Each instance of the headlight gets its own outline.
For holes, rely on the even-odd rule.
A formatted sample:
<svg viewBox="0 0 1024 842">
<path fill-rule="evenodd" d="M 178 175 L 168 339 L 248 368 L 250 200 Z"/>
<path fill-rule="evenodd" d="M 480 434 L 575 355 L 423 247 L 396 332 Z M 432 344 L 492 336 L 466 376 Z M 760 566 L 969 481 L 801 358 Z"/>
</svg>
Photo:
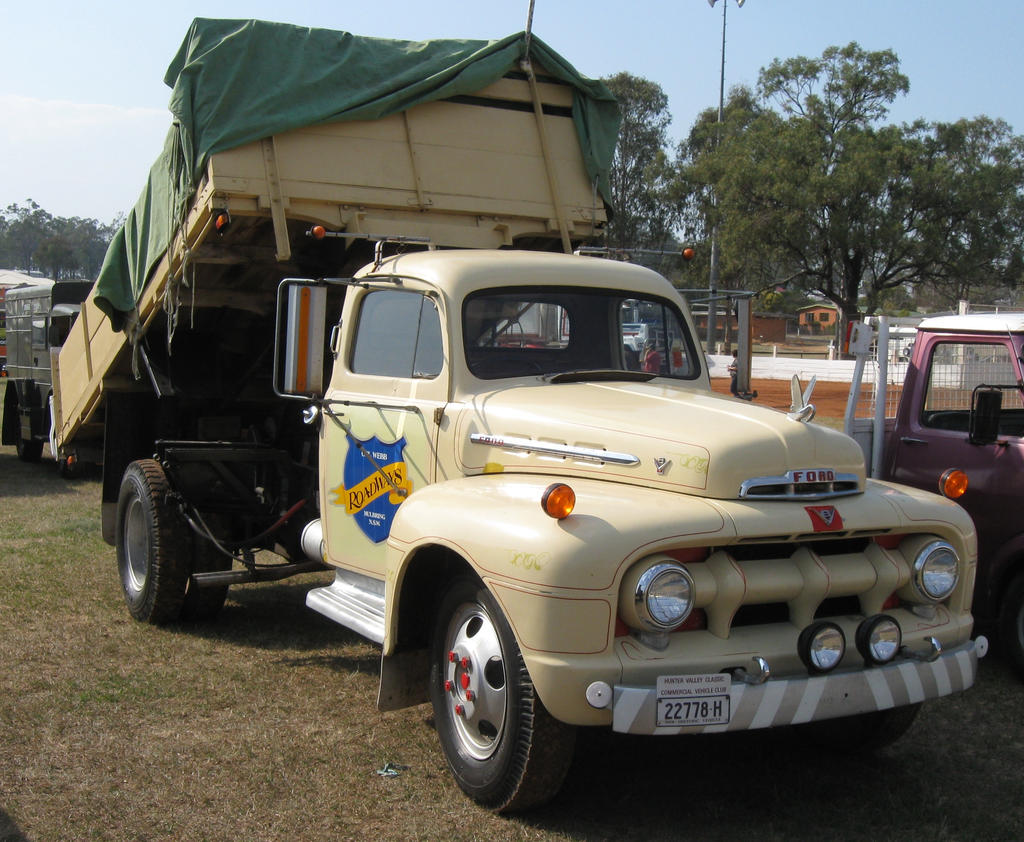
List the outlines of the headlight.
<svg viewBox="0 0 1024 842">
<path fill-rule="evenodd" d="M 866 662 L 878 665 L 887 663 L 895 657 L 901 647 L 902 641 L 901 629 L 896 621 L 888 615 L 879 614 L 864 621 L 858 628 L 856 636 L 856 643 L 858 650 Z"/>
<path fill-rule="evenodd" d="M 691 612 L 694 602 L 694 582 L 686 568 L 674 561 L 663 558 L 647 567 L 640 566 L 625 577 L 620 598 L 620 612 L 625 622 L 632 627 L 661 632 L 669 631 L 683 623 Z"/>
<path fill-rule="evenodd" d="M 949 543 L 940 540 L 929 543 L 920 550 L 914 559 L 914 584 L 918 593 L 929 601 L 939 602 L 949 597 L 957 585 L 959 572 L 959 560 L 955 550 Z"/>
<path fill-rule="evenodd" d="M 807 627 L 801 634 L 798 643 L 798 652 L 808 670 L 813 674 L 829 672 L 839 664 L 845 652 L 846 640 L 842 629 L 834 623 L 820 622 Z"/>
</svg>

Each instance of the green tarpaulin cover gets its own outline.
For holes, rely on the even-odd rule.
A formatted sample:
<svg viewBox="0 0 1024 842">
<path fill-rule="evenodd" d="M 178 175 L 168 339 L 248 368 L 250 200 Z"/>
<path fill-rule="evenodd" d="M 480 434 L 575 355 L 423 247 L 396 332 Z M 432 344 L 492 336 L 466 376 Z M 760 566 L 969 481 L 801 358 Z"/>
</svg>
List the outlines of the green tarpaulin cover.
<svg viewBox="0 0 1024 842">
<path fill-rule="evenodd" d="M 446 39 L 415 42 L 357 36 L 349 33 L 252 20 L 195 20 L 164 78 L 172 90 L 170 107 L 174 119 L 161 154 L 151 169 L 143 192 L 109 247 L 96 286 L 95 301 L 119 329 L 125 314 L 132 311 L 152 269 L 163 255 L 211 155 L 288 130 L 324 122 L 379 119 L 421 103 L 477 91 L 518 68 L 528 46 L 525 32 L 494 41 Z M 548 73 L 574 88 L 573 116 L 586 168 L 607 201 L 608 175 L 620 120 L 616 100 L 602 83 L 585 78 L 538 38 L 529 38 L 529 52 Z"/>
</svg>

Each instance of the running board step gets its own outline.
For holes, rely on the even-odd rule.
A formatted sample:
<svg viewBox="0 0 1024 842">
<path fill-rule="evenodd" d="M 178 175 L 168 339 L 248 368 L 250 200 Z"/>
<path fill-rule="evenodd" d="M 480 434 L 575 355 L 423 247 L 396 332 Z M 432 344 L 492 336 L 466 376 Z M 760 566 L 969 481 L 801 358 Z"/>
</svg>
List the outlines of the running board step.
<svg viewBox="0 0 1024 842">
<path fill-rule="evenodd" d="M 383 643 L 385 627 L 385 605 L 384 582 L 349 571 L 337 570 L 334 582 L 330 586 L 314 589 L 307 594 L 306 605 L 330 619 L 354 631 L 379 644 Z"/>
</svg>

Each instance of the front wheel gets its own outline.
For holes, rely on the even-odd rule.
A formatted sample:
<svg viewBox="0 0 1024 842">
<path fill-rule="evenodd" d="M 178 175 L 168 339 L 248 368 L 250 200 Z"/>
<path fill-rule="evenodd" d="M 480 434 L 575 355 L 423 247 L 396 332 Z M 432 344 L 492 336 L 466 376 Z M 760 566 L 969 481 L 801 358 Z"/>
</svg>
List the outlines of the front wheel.
<svg viewBox="0 0 1024 842">
<path fill-rule="evenodd" d="M 1020 678 L 1024 679 L 1024 572 L 1014 579 L 1007 591 L 1002 604 L 999 623 L 999 642 L 1000 650 L 1005 656 Z"/>
<path fill-rule="evenodd" d="M 125 599 L 130 613 L 137 620 L 154 624 L 177 621 L 180 617 L 189 575 L 181 519 L 168 501 L 169 486 L 163 469 L 154 459 L 143 459 L 131 463 L 125 471 L 120 488 L 117 511 L 116 546 L 119 571 Z"/>
<path fill-rule="evenodd" d="M 514 636 L 494 598 L 479 581 L 464 578 L 454 581 L 441 602 L 432 643 L 430 693 L 439 738 L 451 772 L 462 790 L 481 804 L 497 811 L 517 811 L 540 805 L 557 794 L 570 765 L 575 741 L 575 728 L 552 718 L 536 695 Z"/>
</svg>

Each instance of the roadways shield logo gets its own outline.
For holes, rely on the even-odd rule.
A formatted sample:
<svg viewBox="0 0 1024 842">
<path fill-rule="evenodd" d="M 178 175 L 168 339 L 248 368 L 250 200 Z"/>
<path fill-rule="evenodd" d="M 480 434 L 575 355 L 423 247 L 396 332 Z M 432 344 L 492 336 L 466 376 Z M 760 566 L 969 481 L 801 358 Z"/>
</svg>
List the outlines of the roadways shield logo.
<svg viewBox="0 0 1024 842">
<path fill-rule="evenodd" d="M 821 532 L 840 531 L 844 528 L 842 518 L 838 511 L 832 506 L 806 506 L 805 510 L 808 514 L 811 520 L 814 532 Z"/>
<path fill-rule="evenodd" d="M 396 510 L 412 489 L 406 465 L 402 458 L 402 452 L 407 443 L 404 437 L 391 444 L 384 444 L 375 436 L 361 443 L 351 437 L 343 472 L 343 484 L 331 490 L 333 505 L 344 505 L 347 514 L 354 516 L 357 525 L 372 542 L 379 543 L 387 539 Z"/>
</svg>

